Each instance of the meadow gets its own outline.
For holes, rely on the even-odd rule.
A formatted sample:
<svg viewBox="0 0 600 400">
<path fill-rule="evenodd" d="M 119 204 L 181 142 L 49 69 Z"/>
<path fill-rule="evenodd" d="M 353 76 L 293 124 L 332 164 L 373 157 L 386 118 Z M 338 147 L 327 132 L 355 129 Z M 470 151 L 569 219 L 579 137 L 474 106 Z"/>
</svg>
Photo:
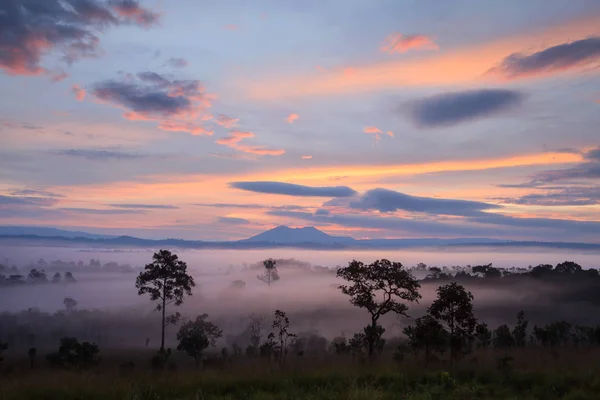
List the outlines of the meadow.
<svg viewBox="0 0 600 400">
<path fill-rule="evenodd" d="M 46 312 L 37 308 L 0 313 L 0 399 L 328 399 L 559 399 L 600 399 L 600 322 L 595 311 L 600 303 L 600 278 L 598 271 L 570 262 L 524 268 L 497 269 L 490 264 L 460 267 L 429 267 L 423 264 L 409 268 L 383 259 L 367 265 L 354 260 L 346 267 L 326 268 L 290 259 L 265 260 L 217 278 L 206 275 L 195 276 L 197 281 L 213 279 L 208 291 L 206 285 L 191 298 L 184 293 L 195 288 L 184 264 L 156 259 L 142 270 L 135 283 L 146 309 L 84 309 L 72 298 L 64 298 L 64 309 Z M 50 280 L 40 268 L 18 277 L 14 268 L 0 290 L 13 296 L 37 295 L 37 300 L 65 293 L 97 291 L 95 298 L 101 299 L 112 280 L 98 278 L 105 273 L 95 260 L 96 275 L 73 274 L 73 281 Z M 170 265 L 167 273 L 183 291 L 170 293 L 157 291 L 158 304 L 163 295 L 170 311 L 163 318 L 165 347 L 158 351 L 161 313 L 147 310 L 147 305 L 154 306 L 143 287 L 154 288 L 156 268 Z M 187 301 L 180 307 L 172 306 L 178 295 Z M 121 278 L 132 282 L 135 275 L 127 270 Z M 171 314 L 179 308 L 185 315 Z M 216 289 L 214 282 L 226 285 Z M 200 310 L 210 313 L 194 316 Z M 245 283 L 252 278 L 255 285 Z"/>
</svg>

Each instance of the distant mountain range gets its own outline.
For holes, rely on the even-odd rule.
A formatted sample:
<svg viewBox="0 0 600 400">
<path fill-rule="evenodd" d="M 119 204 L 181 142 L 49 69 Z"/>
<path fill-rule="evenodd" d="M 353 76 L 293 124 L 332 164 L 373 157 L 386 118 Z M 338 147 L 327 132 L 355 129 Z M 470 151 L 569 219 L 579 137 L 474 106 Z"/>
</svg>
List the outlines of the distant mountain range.
<svg viewBox="0 0 600 400">
<path fill-rule="evenodd" d="M 430 238 L 388 239 L 355 239 L 351 237 L 329 235 L 313 227 L 293 228 L 285 226 L 279 226 L 250 238 L 236 241 L 205 241 L 174 239 L 151 240 L 128 236 L 116 236 L 95 234 L 44 227 L 0 226 L 0 243 L 25 243 L 43 246 L 45 245 L 58 246 L 85 245 L 95 247 L 146 247 L 195 248 L 248 249 L 290 247 L 308 249 L 397 249 L 413 247 L 483 246 L 504 247 L 512 246 L 529 247 L 545 247 L 590 250 L 600 250 L 600 244 L 588 243 L 521 241 L 513 241 L 484 238 L 454 238 L 450 239 Z"/>
</svg>

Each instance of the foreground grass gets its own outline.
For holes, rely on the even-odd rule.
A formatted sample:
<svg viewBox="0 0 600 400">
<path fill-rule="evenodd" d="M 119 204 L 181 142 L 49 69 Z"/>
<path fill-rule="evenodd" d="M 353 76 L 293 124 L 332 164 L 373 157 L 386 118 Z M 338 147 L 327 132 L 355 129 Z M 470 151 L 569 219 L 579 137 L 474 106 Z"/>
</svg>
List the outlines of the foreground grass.
<svg viewBox="0 0 600 400">
<path fill-rule="evenodd" d="M 490 399 L 523 400 L 539 399 L 594 400 L 600 399 L 600 375 L 592 373 L 561 374 L 545 373 L 516 373 L 502 374 L 491 371 L 419 372 L 408 373 L 391 371 L 371 372 L 367 369 L 353 371 L 331 372 L 272 373 L 260 375 L 239 372 L 232 374 L 222 371 L 209 371 L 202 373 L 190 371 L 155 373 L 144 372 L 125 376 L 103 372 L 87 372 L 83 373 L 47 371 L 20 376 L 0 378 L 0 400 L 39 399 L 59 399 L 63 400 L 88 399 L 174 400 L 179 399 L 206 400 L 226 400 L 356 399 L 382 399 L 431 400 L 439 399 L 460 400 Z"/>
</svg>

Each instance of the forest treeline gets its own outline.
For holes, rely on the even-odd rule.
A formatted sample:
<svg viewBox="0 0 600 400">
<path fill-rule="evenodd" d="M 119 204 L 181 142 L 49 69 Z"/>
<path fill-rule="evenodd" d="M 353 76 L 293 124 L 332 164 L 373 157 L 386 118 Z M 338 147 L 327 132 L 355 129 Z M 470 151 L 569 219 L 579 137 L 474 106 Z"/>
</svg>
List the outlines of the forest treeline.
<svg viewBox="0 0 600 400">
<path fill-rule="evenodd" d="M 336 287 L 358 309 L 362 310 L 368 323 L 362 330 L 348 336 L 339 336 L 329 340 L 315 332 L 294 332 L 294 322 L 284 310 L 274 310 L 273 316 L 250 314 L 244 332 L 226 332 L 205 313 L 187 319 L 176 310 L 193 292 L 196 282 L 188 272 L 186 263 L 167 250 L 160 250 L 138 275 L 135 284 L 138 294 L 152 301 L 158 313 L 147 318 L 157 320 L 161 339 L 159 349 L 151 361 L 152 367 L 161 368 L 166 365 L 173 351 L 165 345 L 165 331 L 177 328 L 177 350 L 193 358 L 200 367 L 208 354 L 221 359 L 264 357 L 283 368 L 289 356 L 297 357 L 328 353 L 351 356 L 356 360 L 374 360 L 384 352 L 392 352 L 399 363 L 408 354 L 415 354 L 426 363 L 443 359 L 453 365 L 475 349 L 505 349 L 531 347 L 556 348 L 570 346 L 600 346 L 600 326 L 583 326 L 561 320 L 538 326 L 531 326 L 524 311 L 516 312 L 514 323 L 490 327 L 478 317 L 473 304 L 474 296 L 462 283 L 467 282 L 506 284 L 524 279 L 542 280 L 564 284 L 597 284 L 600 279 L 597 270 L 586 270 L 574 262 L 566 261 L 555 266 L 543 265 L 522 270 L 502 270 L 488 265 L 460 268 L 436 268 L 421 264 L 414 268 L 406 268 L 400 263 L 382 259 L 369 264 L 354 260 L 344 267 L 335 268 L 335 273 L 342 283 Z M 101 345 L 106 342 L 106 332 L 99 328 L 107 315 L 100 311 L 78 310 L 76 299 L 64 298 L 64 310 L 51 314 L 32 309 L 18 313 L 0 313 L 0 358 L 11 350 L 27 348 L 32 367 L 36 364 L 39 342 L 59 343 L 59 349 L 44 356 L 51 366 L 65 368 L 86 368 L 97 364 Z M 427 306 L 425 314 L 408 320 L 410 308 L 421 300 L 421 284 L 438 284 L 435 299 Z M 262 262 L 262 273 L 256 277 L 269 288 L 282 279 L 277 260 L 269 259 Z M 390 338 L 380 321 L 386 315 L 407 318 L 408 324 L 402 329 L 403 337 Z M 245 282 L 238 279 L 230 284 L 234 289 L 243 290 Z M 418 280 L 414 275 L 415 271 L 426 272 L 425 278 Z M 123 321 L 123 330 L 133 321 Z M 150 339 L 145 338 L 145 347 L 150 346 Z M 147 335 L 143 329 L 139 335 Z"/>
</svg>

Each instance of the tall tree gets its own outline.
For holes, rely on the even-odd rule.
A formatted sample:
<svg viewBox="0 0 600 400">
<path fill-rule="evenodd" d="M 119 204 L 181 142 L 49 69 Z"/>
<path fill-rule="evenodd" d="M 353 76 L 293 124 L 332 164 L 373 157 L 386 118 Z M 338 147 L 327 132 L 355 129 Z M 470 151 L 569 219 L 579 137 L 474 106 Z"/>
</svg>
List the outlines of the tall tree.
<svg viewBox="0 0 600 400">
<path fill-rule="evenodd" d="M 269 333 L 269 340 L 272 341 L 276 338 L 274 349 L 277 351 L 279 366 L 283 368 L 290 348 L 294 345 L 297 335 L 289 332 L 289 325 L 290 323 L 289 318 L 286 313 L 280 310 L 275 310 L 275 318 L 272 324 L 272 328 L 275 329 L 275 333 Z"/>
<path fill-rule="evenodd" d="M 403 329 L 403 333 L 409 338 L 409 343 L 413 350 L 418 351 L 423 350 L 426 364 L 433 359 L 433 353 L 441 353 L 446 349 L 447 333 L 439 322 L 430 315 L 426 315 L 416 319 L 414 325 L 408 326 Z"/>
<path fill-rule="evenodd" d="M 263 261 L 264 268 L 264 272 L 262 275 L 258 275 L 257 278 L 262 281 L 268 284 L 268 287 L 274 281 L 279 280 L 278 272 L 276 266 L 276 260 L 270 258 Z"/>
<path fill-rule="evenodd" d="M 465 347 L 472 339 L 476 330 L 477 321 L 473 313 L 473 295 L 461 285 L 453 282 L 446 285 L 440 286 L 437 290 L 437 298 L 428 309 L 428 313 L 434 318 L 444 324 L 449 333 L 450 345 L 450 363 L 453 363 L 459 351 Z"/>
<path fill-rule="evenodd" d="M 514 337 L 515 345 L 518 347 L 523 347 L 526 345 L 527 335 L 528 320 L 525 319 L 524 311 L 520 311 L 517 315 L 517 323 L 513 330 L 512 336 Z"/>
<path fill-rule="evenodd" d="M 192 296 L 191 288 L 195 286 L 194 278 L 187 273 L 187 264 L 179 259 L 177 255 L 167 250 L 160 250 L 153 255 L 153 262 L 146 265 L 144 269 L 137 278 L 135 285 L 138 290 L 138 295 L 149 294 L 152 301 L 158 301 L 156 309 L 162 312 L 161 325 L 161 344 L 160 351 L 164 353 L 165 345 L 165 329 L 167 325 L 176 323 L 181 314 L 177 313 L 166 317 L 166 306 L 173 304 L 177 306 L 182 304 L 184 300 L 184 295 Z"/>
<path fill-rule="evenodd" d="M 211 322 L 207 320 L 208 316 L 207 314 L 202 314 L 197 317 L 195 321 L 190 321 L 182 325 L 177 335 L 177 338 L 179 342 L 177 349 L 186 352 L 186 354 L 194 358 L 196 363 L 197 369 L 201 364 L 203 352 L 210 345 L 214 346 L 217 339 L 222 336 L 222 330 Z"/>
<path fill-rule="evenodd" d="M 350 297 L 350 303 L 360 308 L 364 308 L 369 312 L 371 319 L 370 325 L 365 328 L 367 346 L 369 357 L 373 356 L 384 330 L 378 323 L 380 317 L 391 311 L 399 315 L 407 316 L 408 307 L 406 302 L 417 302 L 421 297 L 418 291 L 420 285 L 410 272 L 404 268 L 401 263 L 382 259 L 367 265 L 359 261 L 354 260 L 346 267 L 337 270 L 337 275 L 352 284 L 338 286 L 342 292 Z"/>
<path fill-rule="evenodd" d="M 69 297 L 65 297 L 63 301 L 65 308 L 68 312 L 70 312 L 74 311 L 74 310 L 77 305 L 77 301 L 74 299 Z"/>
</svg>

